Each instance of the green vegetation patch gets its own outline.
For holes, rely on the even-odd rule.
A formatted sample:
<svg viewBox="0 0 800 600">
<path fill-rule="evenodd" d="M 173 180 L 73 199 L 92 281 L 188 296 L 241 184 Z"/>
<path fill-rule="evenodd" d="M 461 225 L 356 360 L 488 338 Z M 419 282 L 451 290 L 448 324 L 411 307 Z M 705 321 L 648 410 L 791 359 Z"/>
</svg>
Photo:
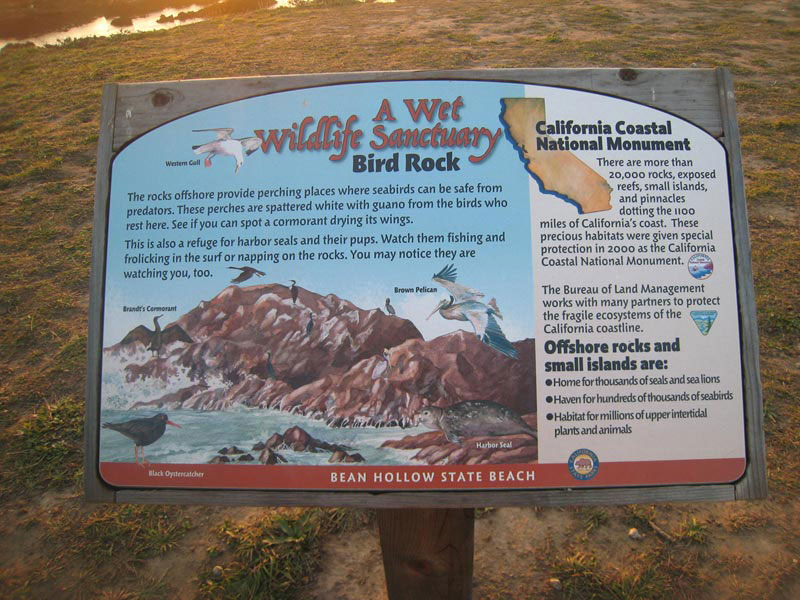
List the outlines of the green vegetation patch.
<svg viewBox="0 0 800 600">
<path fill-rule="evenodd" d="M 72 396 L 64 396 L 54 401 L 41 404 L 21 425 L 15 434 L 8 440 L 7 451 L 2 454 L 5 466 L 0 485 L 0 494 L 5 495 L 11 492 L 30 491 L 55 486 L 62 486 L 78 481 L 82 473 L 80 449 L 83 435 L 83 402 Z"/>
<path fill-rule="evenodd" d="M 43 546 L 47 548 L 46 557 L 37 568 L 29 571 L 25 585 L 26 592 L 20 598 L 46 598 L 41 590 L 49 589 L 58 590 L 54 598 L 92 599 L 96 598 L 135 599 L 174 597 L 164 577 L 154 578 L 137 571 L 147 559 L 164 555 L 176 547 L 180 540 L 193 527 L 183 508 L 167 506 L 105 506 L 89 510 L 72 500 L 43 509 L 30 523 L 37 522 L 43 530 L 40 534 Z M 120 586 L 136 590 L 132 593 L 119 590 Z"/>
<path fill-rule="evenodd" d="M 172 507 L 127 505 L 110 507 L 92 513 L 84 519 L 79 530 L 74 532 L 77 548 L 82 553 L 99 558 L 114 556 L 120 553 L 126 553 L 136 559 L 144 559 L 163 554 L 175 546 L 180 538 L 191 528 L 190 520 L 180 514 L 180 509 Z"/>
<path fill-rule="evenodd" d="M 695 554 L 681 554 L 664 546 L 631 555 L 624 565 L 619 567 L 608 565 L 598 556 L 589 552 L 572 550 L 568 555 L 553 562 L 551 568 L 563 587 L 560 597 L 565 600 L 670 600 L 692 596 L 687 594 L 697 593 L 701 580 L 698 570 L 700 562 Z"/>
<path fill-rule="evenodd" d="M 601 527 L 609 522 L 609 512 L 604 509 L 596 508 L 594 509 L 590 509 L 585 512 L 583 526 L 584 524 L 584 531 L 588 534 Z"/>
<path fill-rule="evenodd" d="M 224 598 L 228 600 L 242 600 L 254 598 L 268 598 L 272 600 L 289 600 L 297 598 L 301 589 L 308 584 L 320 560 L 320 539 L 325 535 L 339 532 L 363 525 L 365 521 L 364 513 L 346 509 L 312 509 L 308 510 L 280 509 L 261 516 L 253 522 L 237 525 L 226 522 L 216 531 L 225 544 L 231 557 L 226 563 L 216 565 L 200 574 L 200 590 L 202 598 Z M 216 557 L 218 551 L 214 548 L 210 553 L 212 559 Z"/>
</svg>

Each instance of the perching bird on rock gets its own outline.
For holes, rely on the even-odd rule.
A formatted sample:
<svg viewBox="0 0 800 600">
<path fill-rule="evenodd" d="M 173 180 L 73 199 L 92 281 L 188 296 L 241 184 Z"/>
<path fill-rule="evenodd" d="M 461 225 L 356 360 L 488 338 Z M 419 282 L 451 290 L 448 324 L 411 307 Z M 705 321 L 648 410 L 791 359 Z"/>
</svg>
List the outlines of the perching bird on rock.
<svg viewBox="0 0 800 600">
<path fill-rule="evenodd" d="M 306 335 L 309 336 L 311 335 L 314 325 L 313 317 L 313 313 L 310 313 L 309 318 L 309 320 L 306 326 Z"/>
</svg>

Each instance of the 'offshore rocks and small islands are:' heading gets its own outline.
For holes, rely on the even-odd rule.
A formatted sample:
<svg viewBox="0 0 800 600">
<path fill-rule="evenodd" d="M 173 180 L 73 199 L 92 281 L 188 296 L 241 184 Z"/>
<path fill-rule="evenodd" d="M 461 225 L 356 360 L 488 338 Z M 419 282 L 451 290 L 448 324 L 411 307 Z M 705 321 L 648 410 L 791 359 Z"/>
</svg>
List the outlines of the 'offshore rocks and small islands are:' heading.
<svg viewBox="0 0 800 600">
<path fill-rule="evenodd" d="M 403 149 L 475 149 L 467 158 L 473 164 L 481 163 L 491 155 L 503 134 L 503 127 L 458 126 L 465 104 L 461 95 L 451 101 L 440 99 L 403 99 L 403 104 L 413 122 L 427 125 L 419 127 L 392 127 L 391 123 L 397 121 L 389 99 L 383 99 L 372 121 L 376 123 L 372 129 L 372 138 L 368 143 L 369 149 L 376 151 Z M 540 119 L 534 126 L 536 133 L 536 151 L 664 151 L 691 152 L 690 139 L 673 139 L 672 121 L 635 123 L 619 120 L 612 124 L 599 120 L 589 123 L 577 123 L 572 120 L 556 120 L 552 124 Z M 262 152 L 330 152 L 329 160 L 337 162 L 345 158 L 349 151 L 361 151 L 365 131 L 356 127 L 359 117 L 353 113 L 343 120 L 337 115 L 309 116 L 293 122 L 290 127 L 254 130 Z M 354 173 L 404 171 L 457 171 L 461 170 L 460 159 L 451 152 L 434 159 L 409 152 L 401 161 L 398 152 L 382 157 L 371 154 L 352 154 L 352 169 Z M 200 161 L 167 161 L 166 166 L 196 166 Z"/>
</svg>

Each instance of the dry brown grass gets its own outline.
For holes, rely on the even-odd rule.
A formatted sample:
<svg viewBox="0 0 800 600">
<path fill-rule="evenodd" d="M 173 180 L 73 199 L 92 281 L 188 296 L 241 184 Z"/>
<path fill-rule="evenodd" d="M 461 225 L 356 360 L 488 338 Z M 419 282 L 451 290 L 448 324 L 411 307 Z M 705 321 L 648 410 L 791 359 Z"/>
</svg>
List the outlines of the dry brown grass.
<svg viewBox="0 0 800 600">
<path fill-rule="evenodd" d="M 74 483 L 79 472 L 94 171 L 101 83 L 364 70 L 528 67 L 728 67 L 733 70 L 741 130 L 760 330 L 770 488 L 770 499 L 751 503 L 606 508 L 603 513 L 569 509 L 498 509 L 477 522 L 475 597 L 486 598 L 800 598 L 800 477 L 800 407 L 795 398 L 799 388 L 800 321 L 797 288 L 800 103 L 799 76 L 800 6 L 795 2 L 694 2 L 494 0 L 402 0 L 394 4 L 364 4 L 258 11 L 158 33 L 72 42 L 61 47 L 4 49 L 0 57 L 0 442 L 5 450 L 0 460 L 0 596 L 11 598 L 193 598 L 201 588 L 199 577 L 217 564 L 233 565 L 218 534 L 227 519 L 229 532 L 245 537 L 238 524 L 262 518 L 264 512 L 214 508 L 131 509 L 85 506 Z M 346 561 L 330 549 L 341 544 L 333 536 L 323 549 L 318 578 L 299 597 L 361 598 L 365 589 L 381 589 L 374 533 L 364 529 Z M 131 525 L 148 541 L 144 546 L 115 545 L 112 554 L 103 551 L 115 536 L 130 536 Z M 646 535 L 637 543 L 625 535 L 632 525 Z M 546 579 L 557 576 L 566 584 L 559 592 Z M 357 573 L 360 564 L 372 564 L 375 573 Z M 356 573 L 346 581 L 336 575 Z"/>
</svg>

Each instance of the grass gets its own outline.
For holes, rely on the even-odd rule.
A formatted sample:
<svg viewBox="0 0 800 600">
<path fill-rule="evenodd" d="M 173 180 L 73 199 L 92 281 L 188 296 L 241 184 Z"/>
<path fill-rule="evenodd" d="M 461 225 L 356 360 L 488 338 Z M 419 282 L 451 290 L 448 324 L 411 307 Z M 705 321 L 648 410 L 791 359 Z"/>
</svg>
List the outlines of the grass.
<svg viewBox="0 0 800 600">
<path fill-rule="evenodd" d="M 700 522 L 694 517 L 690 517 L 682 526 L 678 539 L 685 541 L 688 543 L 701 544 L 706 543 L 708 534 L 708 527 L 705 523 Z"/>
<path fill-rule="evenodd" d="M 584 531 L 588 534 L 604 525 L 608 523 L 609 519 L 608 511 L 601 509 L 591 509 L 585 517 L 584 522 Z"/>
<path fill-rule="evenodd" d="M 552 566 L 554 575 L 562 582 L 563 590 L 562 599 L 579 599 L 590 598 L 598 600 L 619 600 L 623 598 L 633 600 L 655 600 L 674 597 L 672 587 L 676 583 L 659 567 L 661 561 L 655 560 L 653 556 L 641 555 L 635 557 L 633 561 L 621 569 L 602 569 L 600 560 L 595 556 L 581 551 L 577 551 L 555 562 Z"/>
<path fill-rule="evenodd" d="M 363 524 L 361 513 L 341 509 L 331 510 L 314 509 L 310 510 L 282 510 L 261 515 L 254 521 L 243 524 L 235 524 L 225 521 L 216 532 L 227 548 L 228 561 L 219 565 L 220 551 L 216 546 L 209 550 L 209 565 L 215 564 L 200 573 L 200 594 L 202 598 L 224 598 L 234 600 L 257 598 L 269 598 L 275 600 L 289 600 L 299 597 L 297 591 L 308 584 L 320 561 L 320 540 L 323 536 L 344 531 Z"/>
<path fill-rule="evenodd" d="M 58 597 L 71 598 L 126 597 L 124 592 L 114 587 L 120 584 L 135 587 L 137 593 L 127 596 L 133 598 L 166 598 L 170 586 L 161 579 L 136 574 L 148 559 L 164 555 L 175 547 L 179 541 L 192 527 L 190 520 L 178 508 L 145 506 L 110 506 L 88 511 L 79 509 L 69 504 L 65 507 L 56 507 L 49 510 L 42 525 L 41 541 L 49 547 L 49 556 L 20 588 L 28 594 L 20 597 L 42 597 L 42 589 L 58 590 Z"/>
<path fill-rule="evenodd" d="M 51 402 L 44 402 L 27 419 L 21 423 L 5 454 L 14 477 L 10 480 L 2 480 L 3 489 L 8 493 L 9 486 L 14 486 L 17 493 L 21 490 L 30 492 L 49 487 L 61 487 L 81 481 L 80 451 L 83 435 L 83 402 L 69 395 Z"/>
<path fill-rule="evenodd" d="M 799 156 L 800 70 L 797 63 L 800 5 L 775 1 L 738 3 L 674 1 L 660 4 L 618 1 L 470 0 L 400 0 L 393 4 L 326 2 L 291 9 L 253 11 L 163 32 L 70 41 L 51 47 L 14 46 L 0 52 L 0 446 L 0 526 L 7 542 L 0 551 L 0 598 L 159 598 L 184 597 L 235 598 L 257 593 L 298 598 L 320 569 L 320 545 L 332 536 L 366 526 L 363 514 L 350 510 L 306 511 L 264 510 L 254 514 L 219 508 L 199 512 L 191 507 L 88 507 L 78 498 L 82 459 L 81 442 L 95 160 L 102 83 L 363 70 L 562 67 L 730 67 L 733 71 L 740 124 L 761 348 L 771 498 L 756 503 L 609 507 L 576 511 L 498 509 L 484 513 L 478 525 L 530 513 L 531 523 L 543 527 L 536 540 L 519 539 L 518 545 L 535 549 L 522 565 L 499 542 L 499 529 L 488 543 L 476 540 L 478 597 L 490 599 L 532 597 L 571 598 L 800 598 L 800 524 L 797 520 L 800 460 L 800 376 L 797 362 L 800 321 L 797 290 Z M 482 555 L 518 566 L 504 578 L 483 566 Z M 186 568 L 182 585 L 156 569 L 159 560 Z M 646 536 L 638 542 L 626 538 L 632 526 Z M 563 582 L 560 592 L 544 584 L 551 576 Z M 196 546 L 212 549 L 192 559 Z"/>
<path fill-rule="evenodd" d="M 68 552 L 79 553 L 86 559 L 93 561 L 106 559 L 114 556 L 124 549 L 133 560 L 140 560 L 166 553 L 176 545 L 179 538 L 191 528 L 191 522 L 180 514 L 179 509 L 156 506 L 145 506 L 125 505 L 106 508 L 93 512 L 84 518 L 77 527 L 59 519 L 52 523 L 54 528 L 72 530 L 72 543 Z M 64 515 L 64 520 L 70 516 Z"/>
</svg>

